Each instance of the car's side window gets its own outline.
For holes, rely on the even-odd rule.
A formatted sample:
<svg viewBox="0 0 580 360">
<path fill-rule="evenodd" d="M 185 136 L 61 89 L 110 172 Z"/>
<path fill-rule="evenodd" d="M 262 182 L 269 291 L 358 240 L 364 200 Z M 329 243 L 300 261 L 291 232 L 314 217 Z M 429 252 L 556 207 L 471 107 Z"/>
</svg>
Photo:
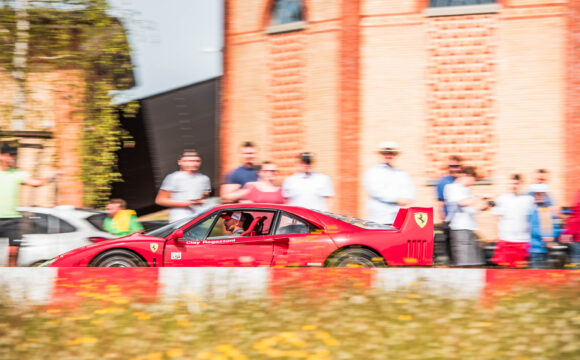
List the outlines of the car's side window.
<svg viewBox="0 0 580 360">
<path fill-rule="evenodd" d="M 216 222 L 209 234 L 207 239 L 215 239 L 227 237 L 248 237 L 268 235 L 271 229 L 275 214 L 275 211 L 258 211 L 249 209 L 247 210 L 225 211 L 221 212 L 220 217 Z"/>
<path fill-rule="evenodd" d="M 47 215 L 39 213 L 23 212 L 22 215 L 23 218 L 22 231 L 23 234 L 48 234 L 48 219 Z"/>
<path fill-rule="evenodd" d="M 204 239 L 209 229 L 215 221 L 217 214 L 213 214 L 206 219 L 193 225 L 184 231 L 184 235 L 182 240 L 186 241 L 195 240 L 200 240 Z"/>
<path fill-rule="evenodd" d="M 51 234 L 64 233 L 68 233 L 76 231 L 76 228 L 66 221 L 57 217 L 50 215 L 48 215 L 48 233 Z"/>
<path fill-rule="evenodd" d="M 280 219 L 278 227 L 276 231 L 276 235 L 283 234 L 308 234 L 316 230 L 316 227 L 296 217 L 286 213 L 283 213 Z"/>
</svg>

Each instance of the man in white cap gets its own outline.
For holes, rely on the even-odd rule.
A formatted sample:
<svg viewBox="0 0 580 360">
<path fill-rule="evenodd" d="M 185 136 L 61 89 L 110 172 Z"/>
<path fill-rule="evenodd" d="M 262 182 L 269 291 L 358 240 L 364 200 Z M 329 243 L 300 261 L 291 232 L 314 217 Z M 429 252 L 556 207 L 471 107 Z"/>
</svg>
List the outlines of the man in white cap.
<svg viewBox="0 0 580 360">
<path fill-rule="evenodd" d="M 221 217 L 223 218 L 226 231 L 230 232 L 229 236 L 233 237 L 240 236 L 249 226 L 253 218 L 250 214 L 237 211 L 232 212 L 227 212 L 222 214 Z"/>
<path fill-rule="evenodd" d="M 386 141 L 379 145 L 378 152 L 383 156 L 384 162 L 376 165 L 365 172 L 363 180 L 364 186 L 370 196 L 367 202 L 368 220 L 383 224 L 391 224 L 393 223 L 400 208 L 409 206 L 415 198 L 415 189 L 410 175 L 406 172 L 393 166 L 393 161 L 400 151 L 397 143 L 390 141 Z"/>
</svg>

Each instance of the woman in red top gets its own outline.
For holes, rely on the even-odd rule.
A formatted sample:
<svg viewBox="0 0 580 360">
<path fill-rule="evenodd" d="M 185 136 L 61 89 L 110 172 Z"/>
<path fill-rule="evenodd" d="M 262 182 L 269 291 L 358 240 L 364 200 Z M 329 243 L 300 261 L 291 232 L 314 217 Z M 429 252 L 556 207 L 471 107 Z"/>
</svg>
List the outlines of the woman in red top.
<svg viewBox="0 0 580 360">
<path fill-rule="evenodd" d="M 282 195 L 282 188 L 274 183 L 277 175 L 277 168 L 276 164 L 267 161 L 262 164 L 258 173 L 258 181 L 248 183 L 241 189 L 238 191 L 243 192 L 240 202 L 249 203 L 259 203 L 282 204 L 286 203 L 286 199 Z"/>
</svg>

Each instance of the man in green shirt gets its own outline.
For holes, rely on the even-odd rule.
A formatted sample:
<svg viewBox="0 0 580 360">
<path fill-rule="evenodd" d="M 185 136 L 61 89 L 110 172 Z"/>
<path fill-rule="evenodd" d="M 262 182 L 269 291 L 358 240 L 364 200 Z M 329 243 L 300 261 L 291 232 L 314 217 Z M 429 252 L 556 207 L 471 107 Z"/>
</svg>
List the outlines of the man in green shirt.
<svg viewBox="0 0 580 360">
<path fill-rule="evenodd" d="M 49 182 L 54 178 L 42 179 L 32 178 L 27 172 L 18 170 L 15 166 L 16 162 L 15 158 L 17 153 L 17 148 L 7 143 L 3 143 L 1 147 L 0 162 L 0 238 L 9 238 L 9 251 L 8 266 L 17 266 L 17 261 L 20 243 L 22 236 L 21 232 L 22 220 L 21 214 L 17 210 L 19 203 L 20 185 L 25 185 L 37 187 Z"/>
<path fill-rule="evenodd" d="M 109 203 L 106 206 L 107 216 L 105 219 L 103 224 L 104 230 L 118 237 L 122 237 L 143 230 L 143 227 L 138 220 L 135 211 L 133 210 L 126 209 L 126 202 L 122 199 L 111 199 Z"/>
</svg>

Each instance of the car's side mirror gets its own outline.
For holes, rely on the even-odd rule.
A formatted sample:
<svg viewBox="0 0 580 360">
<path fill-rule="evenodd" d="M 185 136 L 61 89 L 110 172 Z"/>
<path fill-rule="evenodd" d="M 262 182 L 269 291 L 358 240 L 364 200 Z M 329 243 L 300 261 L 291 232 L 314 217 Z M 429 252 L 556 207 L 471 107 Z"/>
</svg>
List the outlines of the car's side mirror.
<svg viewBox="0 0 580 360">
<path fill-rule="evenodd" d="M 171 233 L 170 238 L 171 240 L 176 241 L 182 238 L 183 238 L 184 234 L 182 229 L 178 229 Z"/>
</svg>

